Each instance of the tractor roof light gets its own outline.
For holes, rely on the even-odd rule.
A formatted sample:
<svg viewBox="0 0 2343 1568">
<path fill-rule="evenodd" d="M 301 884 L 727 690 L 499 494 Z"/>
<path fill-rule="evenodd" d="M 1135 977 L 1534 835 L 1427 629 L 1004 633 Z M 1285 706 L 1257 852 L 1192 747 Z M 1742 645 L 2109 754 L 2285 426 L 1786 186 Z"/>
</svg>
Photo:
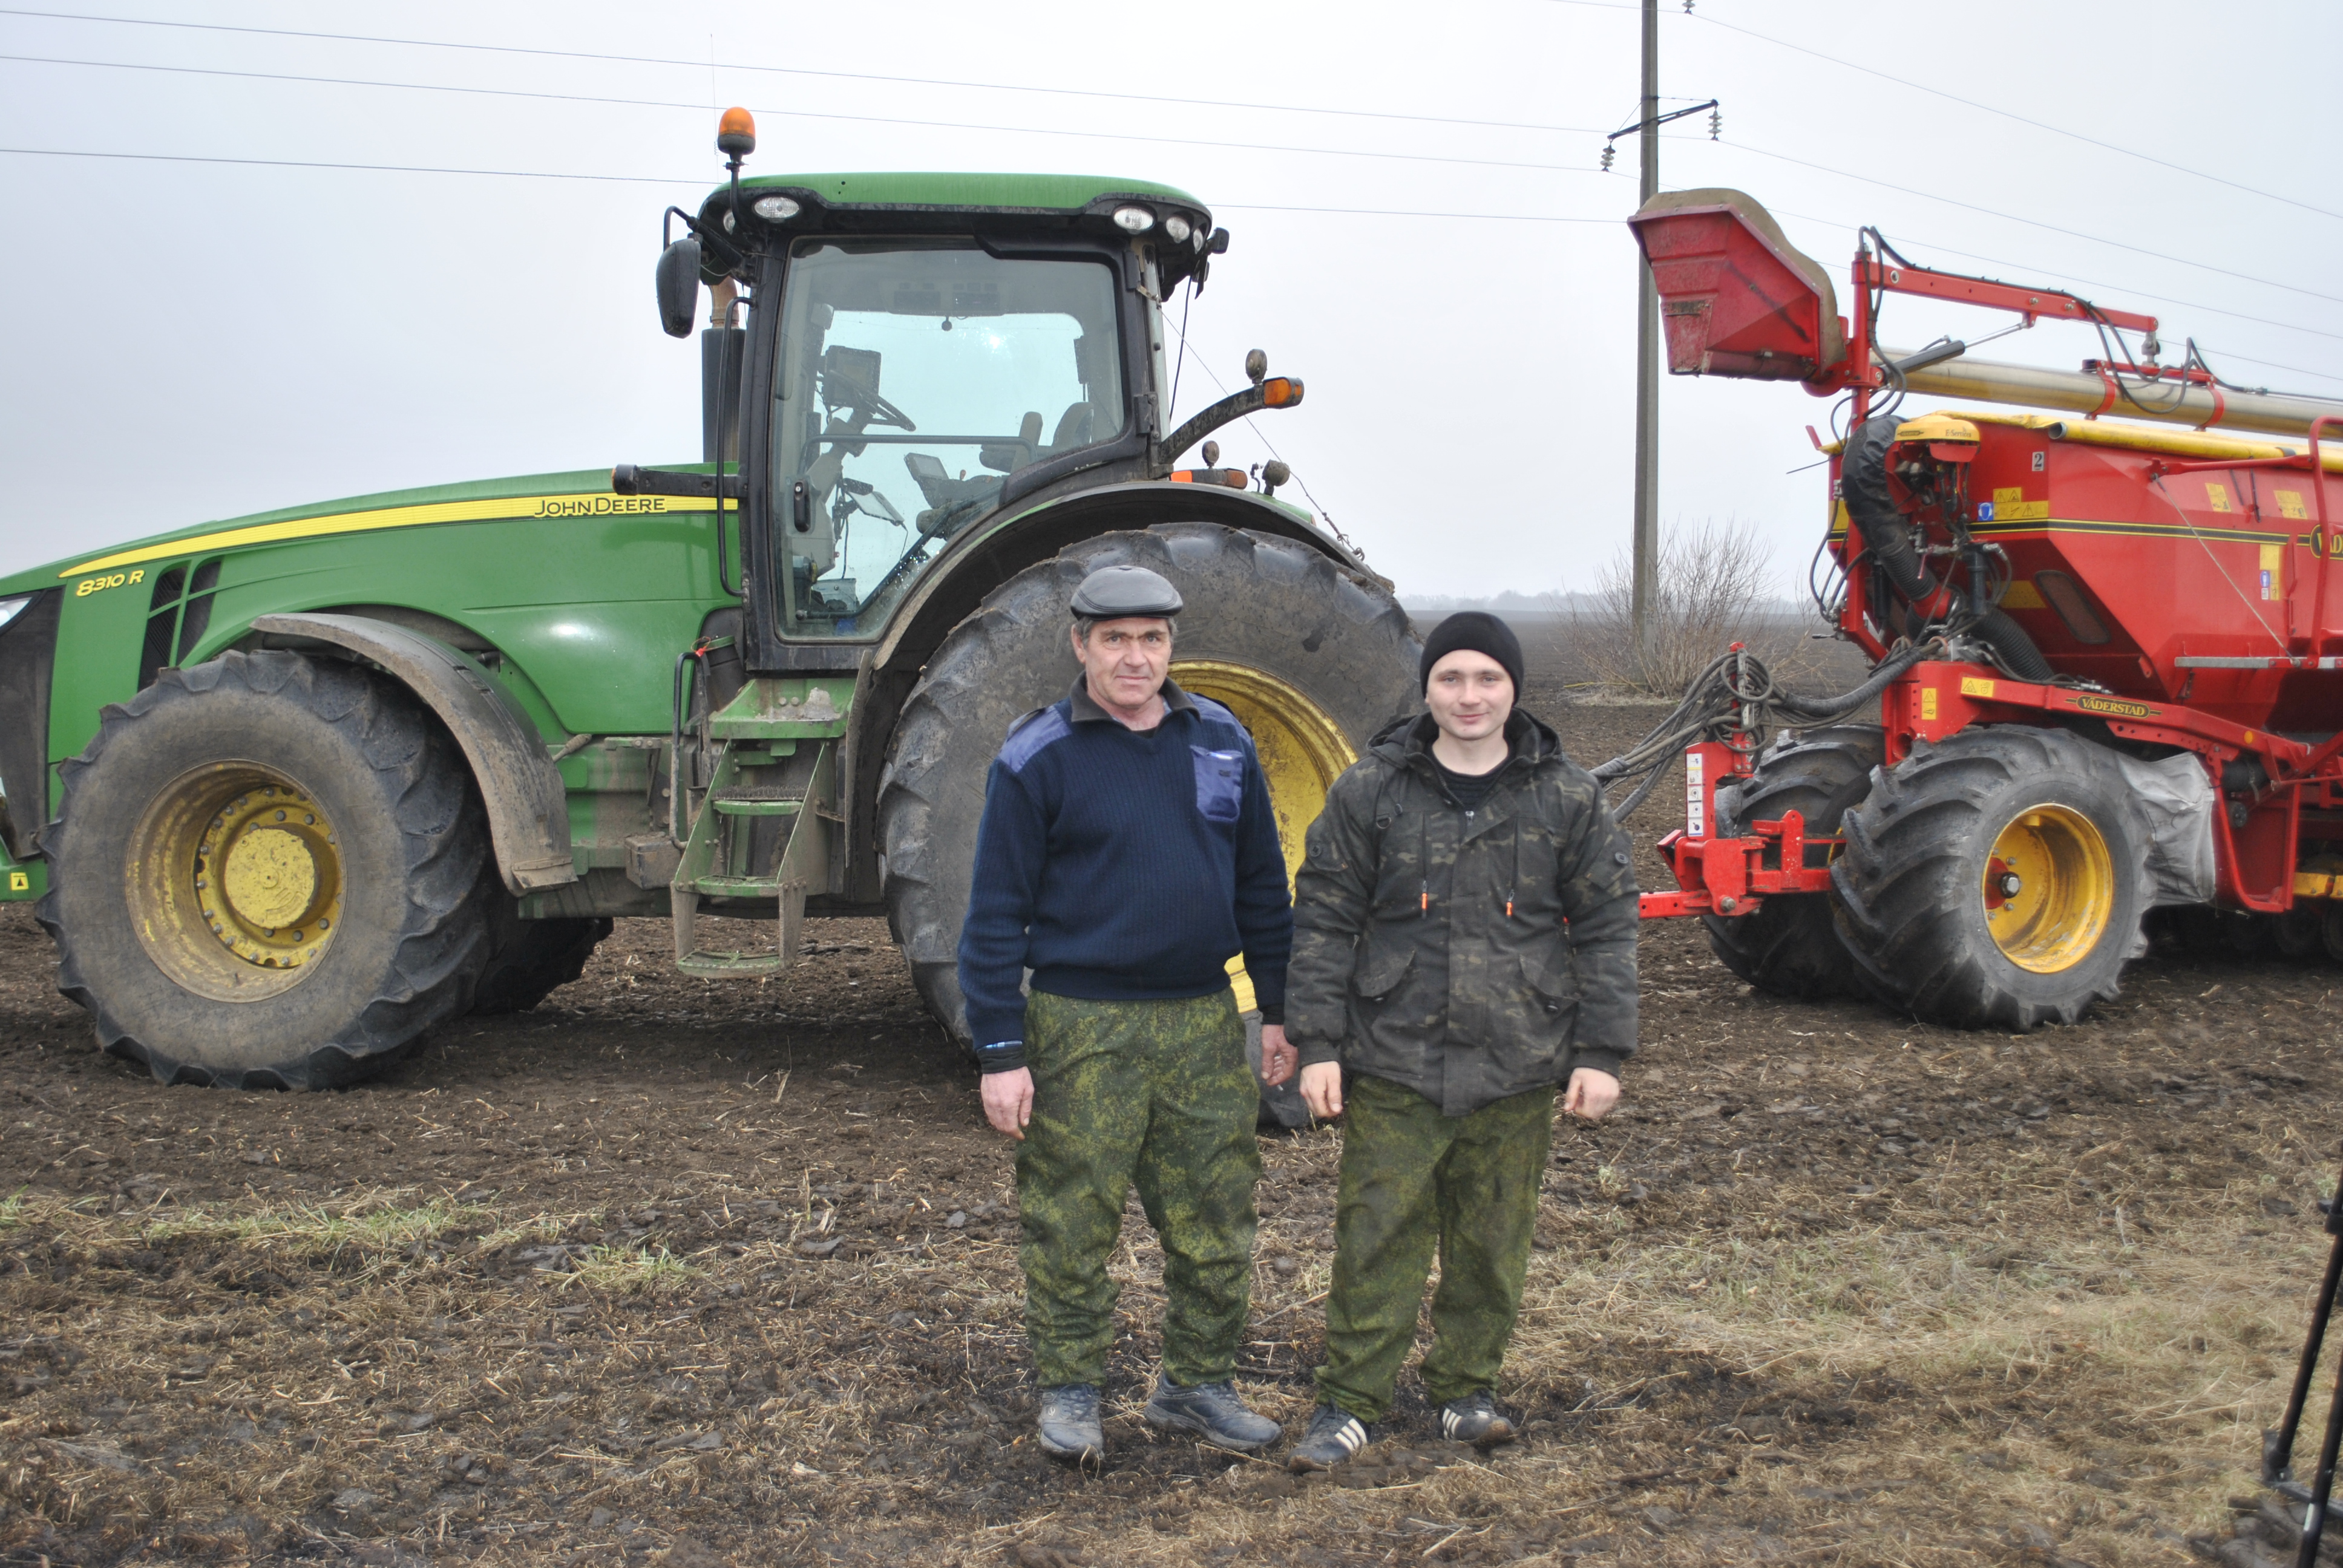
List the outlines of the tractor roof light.
<svg viewBox="0 0 2343 1568">
<path fill-rule="evenodd" d="M 1298 405 L 1302 399 L 1304 388 L 1301 380 L 1285 377 L 1269 377 L 1262 382 L 1261 387 L 1264 407 L 1280 408 Z"/>
<path fill-rule="evenodd" d="M 1162 222 L 1163 232 L 1166 237 L 1174 244 L 1185 242 L 1192 231 L 1192 226 L 1189 219 L 1181 214 L 1175 213 L 1165 216 Z"/>
<path fill-rule="evenodd" d="M 718 150 L 729 158 L 739 159 L 754 152 L 756 144 L 756 131 L 752 115 L 744 107 L 735 106 L 726 110 L 720 117 L 717 140 Z"/>
<path fill-rule="evenodd" d="M 1118 227 L 1134 236 L 1145 233 L 1155 225 L 1156 216 L 1151 208 L 1133 203 L 1118 208 L 1112 213 L 1112 220 Z"/>
<path fill-rule="evenodd" d="M 760 196 L 752 205 L 752 210 L 756 216 L 769 223 L 784 223 L 798 216 L 801 211 L 800 205 L 793 198 L 778 194 Z"/>
<path fill-rule="evenodd" d="M 4 628 L 18 616 L 32 601 L 34 595 L 27 594 L 5 598 L 0 598 L 0 628 Z"/>
</svg>

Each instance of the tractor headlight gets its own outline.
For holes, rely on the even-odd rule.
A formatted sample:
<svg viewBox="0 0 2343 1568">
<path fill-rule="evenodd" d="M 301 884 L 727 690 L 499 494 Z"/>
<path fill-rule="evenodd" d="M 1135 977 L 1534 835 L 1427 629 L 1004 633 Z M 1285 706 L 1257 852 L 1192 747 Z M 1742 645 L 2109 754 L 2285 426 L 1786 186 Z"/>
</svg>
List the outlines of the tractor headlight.
<svg viewBox="0 0 2343 1568">
<path fill-rule="evenodd" d="M 4 628 L 29 605 L 35 596 L 28 594 L 0 599 L 0 628 Z"/>
<path fill-rule="evenodd" d="M 1142 234 L 1154 226 L 1156 219 L 1152 209 L 1135 204 L 1122 206 L 1113 211 L 1112 220 L 1119 227 L 1132 235 Z"/>
<path fill-rule="evenodd" d="M 790 197 L 779 195 L 769 195 L 756 199 L 751 209 L 758 217 L 770 223 L 782 223 L 796 217 L 801 210 L 799 204 Z"/>
<path fill-rule="evenodd" d="M 1186 217 L 1175 213 L 1163 218 L 1163 231 L 1167 238 L 1175 244 L 1185 242 L 1189 237 L 1192 231 L 1192 225 Z"/>
</svg>

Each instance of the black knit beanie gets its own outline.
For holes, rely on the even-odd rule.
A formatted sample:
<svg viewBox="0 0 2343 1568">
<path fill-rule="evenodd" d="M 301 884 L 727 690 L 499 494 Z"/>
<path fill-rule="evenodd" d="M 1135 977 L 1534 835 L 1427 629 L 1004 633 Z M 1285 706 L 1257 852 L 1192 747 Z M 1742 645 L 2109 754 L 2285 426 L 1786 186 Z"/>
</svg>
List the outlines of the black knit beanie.
<svg viewBox="0 0 2343 1568">
<path fill-rule="evenodd" d="M 1515 704 L 1522 700 L 1523 682 L 1523 656 L 1518 638 L 1503 621 L 1487 612 L 1467 611 L 1450 615 L 1434 628 L 1427 639 L 1420 668 L 1421 682 L 1427 691 L 1433 666 L 1446 655 L 1461 649 L 1479 652 L 1499 663 L 1512 678 Z"/>
</svg>

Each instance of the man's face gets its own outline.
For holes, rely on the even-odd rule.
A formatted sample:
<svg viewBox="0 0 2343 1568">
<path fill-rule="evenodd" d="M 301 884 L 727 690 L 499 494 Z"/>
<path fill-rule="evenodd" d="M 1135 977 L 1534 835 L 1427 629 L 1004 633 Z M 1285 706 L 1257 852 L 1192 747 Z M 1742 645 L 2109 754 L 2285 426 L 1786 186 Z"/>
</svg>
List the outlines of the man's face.
<svg viewBox="0 0 2343 1568">
<path fill-rule="evenodd" d="M 1166 679 L 1172 644 L 1172 624 L 1167 618 L 1131 617 L 1101 621 L 1092 626 L 1086 640 L 1077 631 L 1073 646 L 1094 697 L 1122 709 L 1136 709 L 1156 696 Z"/>
<path fill-rule="evenodd" d="M 1503 666 L 1487 655 L 1461 648 L 1442 658 L 1431 670 L 1425 698 L 1429 711 L 1441 730 L 1459 741 L 1476 741 L 1502 731 L 1516 698 L 1511 678 Z"/>
</svg>

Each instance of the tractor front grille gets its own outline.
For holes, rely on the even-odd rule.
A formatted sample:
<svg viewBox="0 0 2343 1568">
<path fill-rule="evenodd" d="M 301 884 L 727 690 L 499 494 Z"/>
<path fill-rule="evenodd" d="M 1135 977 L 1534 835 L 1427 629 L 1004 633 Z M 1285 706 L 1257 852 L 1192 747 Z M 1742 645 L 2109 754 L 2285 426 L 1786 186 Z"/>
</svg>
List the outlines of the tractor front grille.
<svg viewBox="0 0 2343 1568">
<path fill-rule="evenodd" d="M 0 631 L 0 794 L 6 796 L 0 820 L 10 855 L 21 860 L 35 854 L 33 839 L 48 817 L 47 759 L 50 701 L 63 593 L 62 588 L 41 592 Z"/>
</svg>

